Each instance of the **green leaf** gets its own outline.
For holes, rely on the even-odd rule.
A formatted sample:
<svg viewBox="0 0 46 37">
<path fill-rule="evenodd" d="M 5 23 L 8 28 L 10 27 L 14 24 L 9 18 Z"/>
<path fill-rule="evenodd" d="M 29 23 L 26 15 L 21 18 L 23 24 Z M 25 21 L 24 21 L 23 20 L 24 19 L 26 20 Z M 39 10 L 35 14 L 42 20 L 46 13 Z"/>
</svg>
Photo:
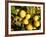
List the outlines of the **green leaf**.
<svg viewBox="0 0 46 37">
<path fill-rule="evenodd" d="M 15 14 L 16 11 L 14 6 L 12 6 L 11 9 L 11 13 Z"/>
<path fill-rule="evenodd" d="M 42 20 L 41 19 L 41 16 L 39 16 L 39 20 L 38 21 Z"/>
</svg>

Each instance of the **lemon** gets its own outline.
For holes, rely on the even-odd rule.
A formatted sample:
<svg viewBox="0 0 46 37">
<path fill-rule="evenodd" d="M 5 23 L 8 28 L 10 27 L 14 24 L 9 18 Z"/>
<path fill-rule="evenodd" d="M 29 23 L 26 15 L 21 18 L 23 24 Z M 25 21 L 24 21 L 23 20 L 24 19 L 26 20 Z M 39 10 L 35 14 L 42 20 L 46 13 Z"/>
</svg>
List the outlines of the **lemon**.
<svg viewBox="0 0 46 37">
<path fill-rule="evenodd" d="M 31 15 L 29 14 L 27 14 L 26 17 L 26 19 L 30 19 Z"/>
<path fill-rule="evenodd" d="M 28 24 L 28 20 L 24 19 L 23 22 L 24 24 Z"/>
<path fill-rule="evenodd" d="M 19 21 L 22 21 L 22 18 L 19 18 Z"/>
<path fill-rule="evenodd" d="M 39 21 L 35 21 L 34 24 L 35 27 L 39 27 L 40 26 L 40 22 Z"/>
<path fill-rule="evenodd" d="M 14 21 L 17 21 L 19 18 L 19 16 L 15 16 Z"/>
<path fill-rule="evenodd" d="M 33 17 L 33 20 L 36 21 L 39 19 L 39 15 L 38 17 L 37 15 Z"/>
<path fill-rule="evenodd" d="M 19 16 L 16 16 L 15 19 L 19 19 Z"/>
<path fill-rule="evenodd" d="M 17 12 L 19 12 L 19 9 L 16 9 Z"/>
<path fill-rule="evenodd" d="M 29 30 L 32 30 L 33 29 L 32 24 L 28 24 L 26 28 Z"/>
<path fill-rule="evenodd" d="M 26 14 L 27 13 L 23 10 L 21 10 L 20 15 L 20 17 L 24 18 Z"/>
<path fill-rule="evenodd" d="M 33 29 L 36 29 L 36 27 L 33 27 Z"/>
</svg>

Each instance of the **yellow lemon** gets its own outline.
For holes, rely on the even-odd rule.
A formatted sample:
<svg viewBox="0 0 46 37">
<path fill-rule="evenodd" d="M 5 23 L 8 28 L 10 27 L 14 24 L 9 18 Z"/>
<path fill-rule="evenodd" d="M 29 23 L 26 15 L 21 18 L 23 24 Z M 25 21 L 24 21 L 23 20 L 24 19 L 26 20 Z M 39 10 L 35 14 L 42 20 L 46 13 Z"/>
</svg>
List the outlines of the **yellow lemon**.
<svg viewBox="0 0 46 37">
<path fill-rule="evenodd" d="M 39 19 L 39 15 L 38 17 L 37 15 L 33 17 L 33 20 L 36 21 Z"/>
<path fill-rule="evenodd" d="M 36 29 L 36 27 L 33 27 L 33 29 Z"/>
<path fill-rule="evenodd" d="M 40 22 L 39 21 L 35 21 L 34 24 L 35 28 L 36 27 L 40 26 Z"/>
<path fill-rule="evenodd" d="M 27 14 L 26 17 L 26 19 L 30 19 L 31 15 L 29 14 Z"/>
<path fill-rule="evenodd" d="M 26 13 L 23 9 L 20 13 L 20 17 L 24 18 L 26 14 Z"/>
<path fill-rule="evenodd" d="M 33 29 L 32 24 L 28 24 L 26 28 L 29 30 L 32 30 Z"/>
<path fill-rule="evenodd" d="M 16 9 L 17 12 L 19 12 L 19 9 Z"/>
<path fill-rule="evenodd" d="M 23 22 L 24 24 L 28 24 L 28 20 L 24 19 Z"/>
</svg>

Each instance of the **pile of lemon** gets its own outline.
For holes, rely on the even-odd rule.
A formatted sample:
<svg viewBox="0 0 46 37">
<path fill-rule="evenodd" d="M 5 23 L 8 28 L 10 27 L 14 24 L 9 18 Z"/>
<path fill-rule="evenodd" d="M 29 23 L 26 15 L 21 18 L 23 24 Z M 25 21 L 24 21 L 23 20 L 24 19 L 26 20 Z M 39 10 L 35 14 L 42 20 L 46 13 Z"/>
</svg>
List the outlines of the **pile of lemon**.
<svg viewBox="0 0 46 37">
<path fill-rule="evenodd" d="M 22 21 L 25 26 L 26 24 L 26 29 L 28 30 L 37 29 L 35 28 L 40 26 L 40 22 L 38 21 L 39 17 L 38 15 L 37 15 L 33 17 L 34 22 L 34 26 L 36 27 L 33 27 L 31 23 L 30 24 L 28 20 L 32 17 L 31 16 L 30 14 L 25 14 L 27 13 L 23 10 L 21 10 L 20 15 L 21 18 L 23 18 L 21 19 L 26 18 Z"/>
<path fill-rule="evenodd" d="M 31 12 L 30 13 L 27 13 L 25 10 L 21 10 L 21 11 L 19 9 L 17 9 L 17 12 L 15 18 L 14 18 L 14 21 L 16 21 L 16 22 L 14 22 L 17 25 L 21 26 L 22 23 L 22 26 L 24 26 L 25 29 L 27 30 L 33 30 L 34 29 L 37 30 L 37 27 L 39 27 L 40 26 L 40 21 L 38 21 L 39 20 L 39 15 L 35 15 L 32 17 L 33 14 L 30 14 Z M 17 15 L 19 13 L 19 16 Z M 32 22 L 32 20 L 34 21 Z M 34 23 L 32 24 L 32 23 Z M 20 11 L 20 12 L 19 11 Z M 31 19 L 32 18 L 32 19 Z M 29 22 L 30 21 L 30 22 Z"/>
</svg>

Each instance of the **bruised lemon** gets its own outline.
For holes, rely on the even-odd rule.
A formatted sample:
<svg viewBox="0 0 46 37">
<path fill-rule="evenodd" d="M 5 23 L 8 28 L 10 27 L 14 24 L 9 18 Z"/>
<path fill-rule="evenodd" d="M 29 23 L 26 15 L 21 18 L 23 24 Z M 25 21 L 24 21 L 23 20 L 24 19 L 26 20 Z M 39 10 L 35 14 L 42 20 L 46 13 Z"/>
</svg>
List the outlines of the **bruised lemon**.
<svg viewBox="0 0 46 37">
<path fill-rule="evenodd" d="M 37 15 L 33 17 L 33 20 L 36 21 L 39 19 L 39 15 L 38 17 Z"/>
<path fill-rule="evenodd" d="M 24 18 L 26 14 L 27 13 L 23 10 L 21 10 L 20 15 L 20 17 Z"/>
<path fill-rule="evenodd" d="M 24 24 L 28 24 L 28 20 L 26 19 L 24 19 L 23 22 Z"/>
<path fill-rule="evenodd" d="M 40 22 L 39 21 L 35 21 L 34 24 L 35 27 L 39 27 L 40 26 Z"/>
<path fill-rule="evenodd" d="M 27 14 L 26 17 L 26 19 L 30 19 L 31 15 L 29 14 Z"/>
<path fill-rule="evenodd" d="M 33 29 L 32 24 L 28 24 L 26 28 L 28 30 L 32 30 Z"/>
</svg>

